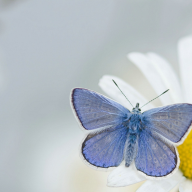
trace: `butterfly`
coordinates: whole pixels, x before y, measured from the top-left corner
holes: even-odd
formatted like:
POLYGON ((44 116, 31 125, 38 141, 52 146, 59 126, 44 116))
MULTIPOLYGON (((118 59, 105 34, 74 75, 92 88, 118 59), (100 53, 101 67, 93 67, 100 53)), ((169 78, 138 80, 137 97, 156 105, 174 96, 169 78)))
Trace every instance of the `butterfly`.
POLYGON ((184 103, 170 105, 151 109, 142 113, 138 103, 136 105, 131 111, 124 107, 120 104, 100 94, 90 90, 81 88, 76 88, 72 90, 71 101, 75 114, 81 125, 88 132, 82 144, 81 151, 83 158, 90 164, 97 167, 102 168, 116 167, 120 165, 124 159, 125 163, 125 167, 129 167, 133 161, 137 170, 146 176, 152 178, 161 178, 169 176, 177 170, 180 162, 177 150, 175 146, 180 144, 183 142, 190 130, 190 126, 192 122, 192 104, 184 103))

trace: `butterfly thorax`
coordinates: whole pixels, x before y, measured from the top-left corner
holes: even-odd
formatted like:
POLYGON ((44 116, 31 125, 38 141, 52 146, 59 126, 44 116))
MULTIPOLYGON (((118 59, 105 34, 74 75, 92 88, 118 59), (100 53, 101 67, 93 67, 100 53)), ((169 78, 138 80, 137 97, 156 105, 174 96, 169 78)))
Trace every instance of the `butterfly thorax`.
POLYGON ((129 133, 136 133, 136 135, 139 131, 140 129, 141 131, 141 115, 142 115, 140 111, 141 111, 139 107, 139 103, 137 103, 135 108, 133 108, 132 112, 130 113, 132 113, 129 119, 129 125, 128 123, 129 133))
POLYGON ((141 120, 141 114, 132 114, 129 120, 129 126, 128 124, 129 132, 130 133, 135 133, 135 134, 139 133, 139 131, 141 128, 141 122, 140 124, 141 120))

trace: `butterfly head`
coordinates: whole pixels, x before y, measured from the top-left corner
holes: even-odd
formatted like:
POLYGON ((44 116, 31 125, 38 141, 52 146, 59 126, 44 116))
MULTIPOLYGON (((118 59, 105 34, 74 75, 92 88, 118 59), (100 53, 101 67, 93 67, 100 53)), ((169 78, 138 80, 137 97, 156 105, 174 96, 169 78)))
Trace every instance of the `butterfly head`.
POLYGON ((132 109, 132 112, 135 113, 141 113, 141 109, 139 107, 139 103, 137 103, 135 108, 132 109))

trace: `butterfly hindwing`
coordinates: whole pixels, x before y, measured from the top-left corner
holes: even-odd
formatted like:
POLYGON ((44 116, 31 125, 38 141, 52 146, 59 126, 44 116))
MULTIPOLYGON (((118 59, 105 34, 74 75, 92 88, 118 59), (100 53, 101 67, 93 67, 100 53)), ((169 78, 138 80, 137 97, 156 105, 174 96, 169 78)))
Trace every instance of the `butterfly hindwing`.
POLYGON ((143 117, 142 122, 146 129, 155 131, 156 132, 162 135, 172 142, 180 144, 185 136, 189 132, 190 126, 192 122, 192 105, 183 103, 184 104, 178 104, 170 105, 163 107, 155 108, 147 111, 143 113, 143 117))
POLYGON ((118 127, 113 127, 102 130, 103 131, 88 134, 82 145, 82 154, 85 159, 91 164, 97 167, 105 168, 118 166, 122 161, 123 160, 123 156, 124 148, 127 137, 127 128, 126 128, 122 126, 116 126, 118 127))
POLYGON ((72 104, 76 114, 83 127, 88 130, 91 130, 103 127, 108 127, 121 124, 123 120, 128 118, 129 114, 131 114, 129 110, 125 108, 121 105, 114 101, 95 92, 85 89, 79 88, 77 88, 72 91, 72 104))
POLYGON ((137 155, 135 159, 135 163, 137 170, 141 171, 143 173, 148 176, 155 177, 162 177, 170 174, 174 172, 179 165, 179 159, 177 153, 177 151, 173 144, 172 144, 158 134, 156 132, 143 130, 139 135, 138 148, 137 155))

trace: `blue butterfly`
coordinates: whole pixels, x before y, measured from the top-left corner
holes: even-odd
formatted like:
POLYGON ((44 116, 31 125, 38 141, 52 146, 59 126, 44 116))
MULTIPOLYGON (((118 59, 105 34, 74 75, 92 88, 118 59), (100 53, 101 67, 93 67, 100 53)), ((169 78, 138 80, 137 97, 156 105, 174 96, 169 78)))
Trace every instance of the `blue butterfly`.
POLYGON ((125 166, 128 167, 134 161, 137 170, 149 177, 157 178, 166 176, 175 172, 179 165, 180 160, 175 145, 181 144, 189 132, 192 121, 192 105, 185 103, 170 105, 151 109, 142 113, 138 103, 137 103, 135 108, 130 111, 118 103, 96 92, 81 88, 75 88, 72 92, 72 105, 75 113, 83 128, 87 130, 90 130, 82 144, 81 152, 84 158, 89 164, 102 168, 116 167, 120 165, 123 160, 125 160, 125 166))

